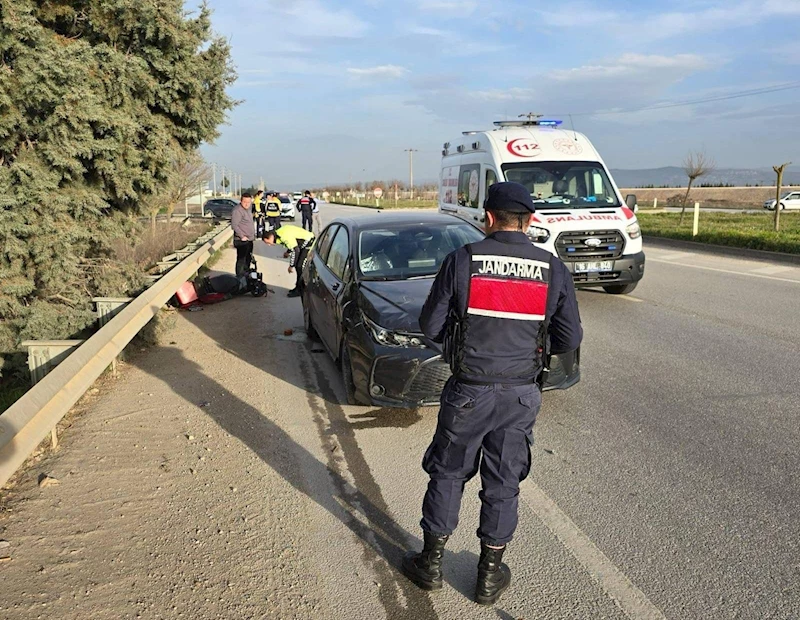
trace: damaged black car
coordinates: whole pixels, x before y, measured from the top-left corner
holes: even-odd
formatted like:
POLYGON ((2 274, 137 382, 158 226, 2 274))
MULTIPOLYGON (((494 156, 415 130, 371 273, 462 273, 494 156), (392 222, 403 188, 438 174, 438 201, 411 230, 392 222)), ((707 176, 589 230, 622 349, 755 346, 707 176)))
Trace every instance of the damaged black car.
MULTIPOLYGON (((302 297, 305 327, 309 336, 320 340, 340 368, 348 403, 392 407, 413 407, 436 404, 451 370, 442 360, 440 345, 429 340, 421 333, 418 318, 440 264, 449 253, 469 243, 480 241, 485 234, 465 221, 450 215, 435 213, 379 213, 351 218, 338 218, 323 231, 305 266, 303 277, 305 285, 302 297)), ((579 381, 579 351, 552 357, 545 389, 567 388, 579 381)))

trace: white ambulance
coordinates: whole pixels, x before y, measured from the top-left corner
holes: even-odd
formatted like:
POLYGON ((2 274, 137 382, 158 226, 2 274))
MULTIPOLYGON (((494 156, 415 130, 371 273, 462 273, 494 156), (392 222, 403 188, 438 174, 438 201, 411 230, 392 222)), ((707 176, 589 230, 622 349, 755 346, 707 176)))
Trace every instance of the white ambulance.
POLYGON ((494 130, 465 132, 457 139, 444 144, 440 184, 439 211, 454 214, 480 225, 484 222, 483 206, 489 186, 499 181, 512 181, 527 186, 536 208, 533 225, 528 231, 530 241, 562 259, 571 271, 577 287, 600 287, 612 294, 630 294, 644 274, 645 257, 642 248, 641 231, 635 215, 636 196, 630 195, 624 201, 601 157, 583 134, 560 128, 561 121, 541 120, 528 115, 528 120, 496 122, 494 130))

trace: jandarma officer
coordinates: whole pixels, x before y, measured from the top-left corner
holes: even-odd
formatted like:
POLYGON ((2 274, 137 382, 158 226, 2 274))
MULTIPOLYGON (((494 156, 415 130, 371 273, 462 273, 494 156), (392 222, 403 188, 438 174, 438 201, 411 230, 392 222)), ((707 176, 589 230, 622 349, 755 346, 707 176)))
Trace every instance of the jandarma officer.
POLYGON ((510 571, 501 558, 516 529, 519 487, 530 471, 532 430, 541 402, 539 380, 546 356, 548 337, 552 354, 577 350, 583 336, 573 282, 566 265, 546 251, 533 246, 525 233, 533 220, 534 205, 527 189, 520 184, 503 182, 490 186, 486 203, 486 239, 457 250, 445 258, 420 315, 420 324, 427 337, 441 344, 454 374, 443 389, 436 433, 423 459, 423 469, 431 476, 422 506, 423 552, 406 554, 401 571, 421 588, 429 590, 442 588, 442 561, 445 544, 457 525, 464 484, 480 471, 482 481, 480 523, 477 534, 482 544, 476 588, 477 603, 493 604, 510 584, 510 571))

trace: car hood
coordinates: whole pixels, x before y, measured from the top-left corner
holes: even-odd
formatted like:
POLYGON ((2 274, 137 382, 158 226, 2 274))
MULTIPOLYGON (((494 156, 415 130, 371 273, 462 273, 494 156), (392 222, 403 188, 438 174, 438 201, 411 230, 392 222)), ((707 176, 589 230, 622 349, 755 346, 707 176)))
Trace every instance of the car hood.
POLYGON ((364 313, 377 324, 387 329, 415 333, 420 333, 419 318, 420 312, 432 285, 433 277, 415 280, 375 281, 362 282, 359 286, 360 296, 359 305, 364 313))

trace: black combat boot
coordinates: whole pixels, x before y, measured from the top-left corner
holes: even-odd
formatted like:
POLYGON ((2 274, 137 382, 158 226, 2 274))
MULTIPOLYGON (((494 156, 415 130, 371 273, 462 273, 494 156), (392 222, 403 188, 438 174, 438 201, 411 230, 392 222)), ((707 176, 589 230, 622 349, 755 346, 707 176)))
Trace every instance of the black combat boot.
POLYGON ((481 548, 481 553, 478 568, 478 576, 476 586, 476 602, 482 605, 492 605, 498 600, 500 596, 509 586, 511 582, 511 573, 509 567, 501 562, 505 548, 493 549, 482 543, 481 548))
POLYGON ((449 536, 438 536, 424 531, 424 549, 419 553, 408 552, 405 556, 402 563, 402 573, 423 590, 431 590, 442 589, 443 583, 441 566, 445 546, 448 540, 449 536))

